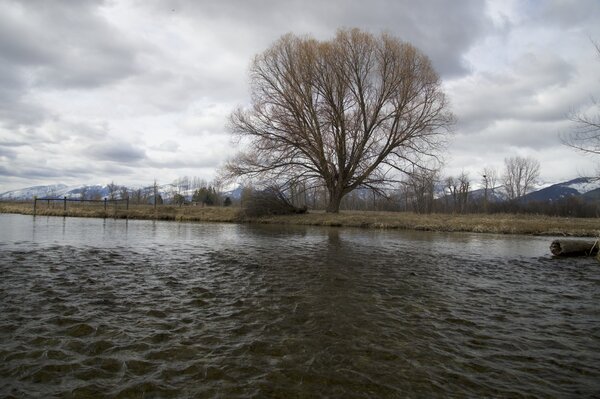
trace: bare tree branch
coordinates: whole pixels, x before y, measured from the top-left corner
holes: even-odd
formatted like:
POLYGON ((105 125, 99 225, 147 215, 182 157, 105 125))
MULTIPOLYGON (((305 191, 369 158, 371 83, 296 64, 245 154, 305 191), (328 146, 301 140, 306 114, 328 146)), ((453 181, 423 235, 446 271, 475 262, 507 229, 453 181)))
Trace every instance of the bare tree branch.
MULTIPOLYGON (((577 150, 587 154, 593 154, 600 155, 600 104, 596 99, 592 99, 591 111, 580 111, 572 113, 569 118, 573 122, 575 127, 568 135, 561 137, 563 143, 577 150)), ((596 42, 591 41, 600 57, 600 43, 596 42)))

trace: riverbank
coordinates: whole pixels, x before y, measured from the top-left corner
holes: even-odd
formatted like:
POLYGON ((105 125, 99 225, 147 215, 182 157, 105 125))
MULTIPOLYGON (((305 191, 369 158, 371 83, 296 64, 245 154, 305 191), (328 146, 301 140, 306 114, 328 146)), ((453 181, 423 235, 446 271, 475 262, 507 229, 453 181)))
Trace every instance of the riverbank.
MULTIPOLYGON (((158 206, 134 205, 127 210, 122 207, 117 208, 85 205, 69 205, 66 212, 60 203, 53 206, 37 206, 36 215, 86 217, 110 217, 136 219, 148 219, 201 222, 254 223, 371 228, 455 232, 464 232, 584 237, 600 237, 600 218, 568 218, 533 215, 493 214, 470 214, 466 215, 434 214, 424 215, 406 212, 343 211, 338 214, 330 214, 320 211, 312 211, 306 214, 299 215, 267 216, 255 218, 241 217, 239 208, 231 207, 158 206)), ((33 205, 29 203, 0 203, 0 213, 33 214, 33 205)))

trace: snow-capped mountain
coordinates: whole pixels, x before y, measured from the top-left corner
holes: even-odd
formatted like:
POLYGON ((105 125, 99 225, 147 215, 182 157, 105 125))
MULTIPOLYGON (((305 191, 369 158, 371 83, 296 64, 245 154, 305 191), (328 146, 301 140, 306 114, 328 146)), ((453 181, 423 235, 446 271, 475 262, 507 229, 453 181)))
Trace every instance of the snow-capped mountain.
POLYGON ((61 184, 54 184, 56 185, 34 186, 25 188, 17 190, 8 191, 0 194, 0 200, 21 200, 32 199, 34 196, 39 198, 44 197, 57 197, 64 196, 70 189, 67 185, 61 184))
POLYGON ((528 194, 524 196, 522 200, 525 202, 536 201, 544 202, 549 201, 557 201, 561 199, 573 196, 580 196, 584 199, 592 199, 600 195, 600 179, 585 177, 581 177, 565 182, 554 184, 528 194))
MULTIPOLYGON (((63 198, 63 197, 80 199, 83 195, 87 199, 98 199, 108 197, 110 194, 109 186, 100 184, 92 185, 70 186, 63 184, 54 184, 56 185, 39 186, 35 186, 17 190, 8 191, 0 194, 0 200, 29 200, 35 197, 40 198, 63 198)), ((119 189, 116 189, 117 198, 120 196, 119 189)))
MULTIPOLYGON (((117 186, 111 186, 107 184, 84 185, 78 186, 68 186, 64 184, 54 184, 56 185, 36 186, 0 193, 0 200, 9 201, 30 200, 35 197, 40 198, 61 198, 65 197, 69 198, 78 199, 85 197, 85 199, 101 199, 110 197, 112 190, 117 199, 122 197, 124 190, 129 192, 130 197, 135 195, 138 190, 143 198, 153 198, 154 194, 154 188, 152 185, 131 187, 117 186)), ((162 199, 168 202, 172 199, 175 194, 183 195, 187 200, 191 200, 196 188, 189 187, 185 188, 179 187, 174 183, 167 183, 169 184, 158 185, 157 190, 162 199)), ((222 194, 238 200, 241 195, 241 187, 240 187, 222 194)))

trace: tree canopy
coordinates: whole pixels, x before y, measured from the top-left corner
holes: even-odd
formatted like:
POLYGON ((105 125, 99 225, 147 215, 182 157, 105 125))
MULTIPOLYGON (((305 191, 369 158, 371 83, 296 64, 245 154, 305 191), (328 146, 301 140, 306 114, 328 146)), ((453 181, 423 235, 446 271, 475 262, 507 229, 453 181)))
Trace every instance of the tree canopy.
POLYGON ((304 187, 325 186, 329 196, 328 212, 338 212, 342 197, 358 187, 380 189, 397 180, 400 175, 423 167, 438 154, 453 118, 441 87, 440 80, 427 56, 412 45, 387 34, 376 36, 356 29, 339 31, 332 40, 324 41, 287 34, 253 60, 250 71, 252 105, 248 108, 235 110, 230 117, 230 128, 247 146, 246 151, 239 154, 226 165, 228 176, 274 181, 281 184, 302 182, 304 187))

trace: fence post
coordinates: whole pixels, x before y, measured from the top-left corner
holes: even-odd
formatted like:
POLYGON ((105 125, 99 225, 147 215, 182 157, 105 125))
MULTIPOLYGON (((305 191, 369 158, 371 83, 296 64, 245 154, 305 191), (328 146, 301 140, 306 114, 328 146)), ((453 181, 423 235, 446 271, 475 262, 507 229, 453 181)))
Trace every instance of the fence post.
POLYGON ((63 208, 66 213, 67 207, 67 198, 68 197, 64 196, 64 208, 63 208))
POLYGON ((38 196, 34 196, 34 200, 33 213, 34 217, 36 214, 37 198, 37 197, 38 196))
POLYGON ((129 198, 126 198, 126 210, 130 209, 129 208, 129 198))

